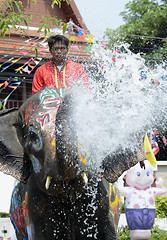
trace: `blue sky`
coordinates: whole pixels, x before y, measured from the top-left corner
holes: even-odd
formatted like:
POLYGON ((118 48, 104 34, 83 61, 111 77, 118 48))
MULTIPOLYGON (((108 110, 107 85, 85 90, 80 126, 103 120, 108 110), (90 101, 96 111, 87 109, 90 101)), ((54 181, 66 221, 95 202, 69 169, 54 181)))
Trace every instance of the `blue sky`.
POLYGON ((125 10, 125 4, 131 1, 129 0, 115 0, 117 1, 111 0, 75 0, 75 2, 80 12, 87 27, 94 36, 99 39, 102 39, 104 31, 109 27, 114 29, 118 27, 123 24, 124 24, 122 17, 118 14, 121 14, 119 13, 125 10))

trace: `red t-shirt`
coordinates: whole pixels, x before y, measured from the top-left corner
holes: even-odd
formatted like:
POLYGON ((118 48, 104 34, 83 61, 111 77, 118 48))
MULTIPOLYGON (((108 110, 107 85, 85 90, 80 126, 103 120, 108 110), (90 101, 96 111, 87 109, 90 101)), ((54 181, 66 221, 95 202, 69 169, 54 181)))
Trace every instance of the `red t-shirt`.
POLYGON ((58 68, 54 66, 53 62, 52 60, 48 62, 39 67, 36 71, 34 75, 32 86, 32 93, 34 93, 44 88, 45 87, 53 87, 53 86, 57 88, 67 88, 71 86, 78 85, 89 87, 89 83, 87 74, 84 68, 81 64, 68 60, 67 60, 65 65, 62 68, 60 72, 59 72, 58 68))

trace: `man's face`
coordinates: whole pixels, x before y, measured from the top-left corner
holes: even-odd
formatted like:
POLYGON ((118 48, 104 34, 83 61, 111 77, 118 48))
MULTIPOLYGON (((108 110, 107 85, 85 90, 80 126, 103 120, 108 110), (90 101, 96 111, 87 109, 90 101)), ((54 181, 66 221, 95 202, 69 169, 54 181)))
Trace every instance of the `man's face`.
POLYGON ((56 65, 61 65, 65 63, 63 62, 65 62, 67 58, 67 54, 68 50, 65 44, 60 42, 55 42, 57 43, 54 43, 50 51, 53 58, 53 60, 56 65))

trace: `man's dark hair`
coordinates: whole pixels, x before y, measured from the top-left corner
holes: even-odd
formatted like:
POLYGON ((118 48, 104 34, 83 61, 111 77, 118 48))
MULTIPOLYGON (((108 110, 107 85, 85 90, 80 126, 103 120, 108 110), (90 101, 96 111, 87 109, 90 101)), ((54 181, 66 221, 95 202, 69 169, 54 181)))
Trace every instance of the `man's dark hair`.
POLYGON ((69 39, 62 35, 57 35, 53 36, 50 36, 48 39, 48 44, 50 51, 54 43, 59 42, 60 42, 66 45, 67 49, 69 45, 69 39))

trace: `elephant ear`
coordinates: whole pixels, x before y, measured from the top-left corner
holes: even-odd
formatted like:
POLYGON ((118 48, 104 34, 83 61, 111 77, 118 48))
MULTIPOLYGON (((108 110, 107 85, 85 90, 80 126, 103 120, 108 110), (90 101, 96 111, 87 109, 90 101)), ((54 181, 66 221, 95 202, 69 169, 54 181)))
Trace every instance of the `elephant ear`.
POLYGON ((28 176, 30 172, 28 169, 29 169, 26 165, 24 150, 18 139, 17 135, 18 121, 18 109, 14 108, 12 109, 0 111, 0 171, 4 173, 12 176, 20 181, 25 181, 28 176))

